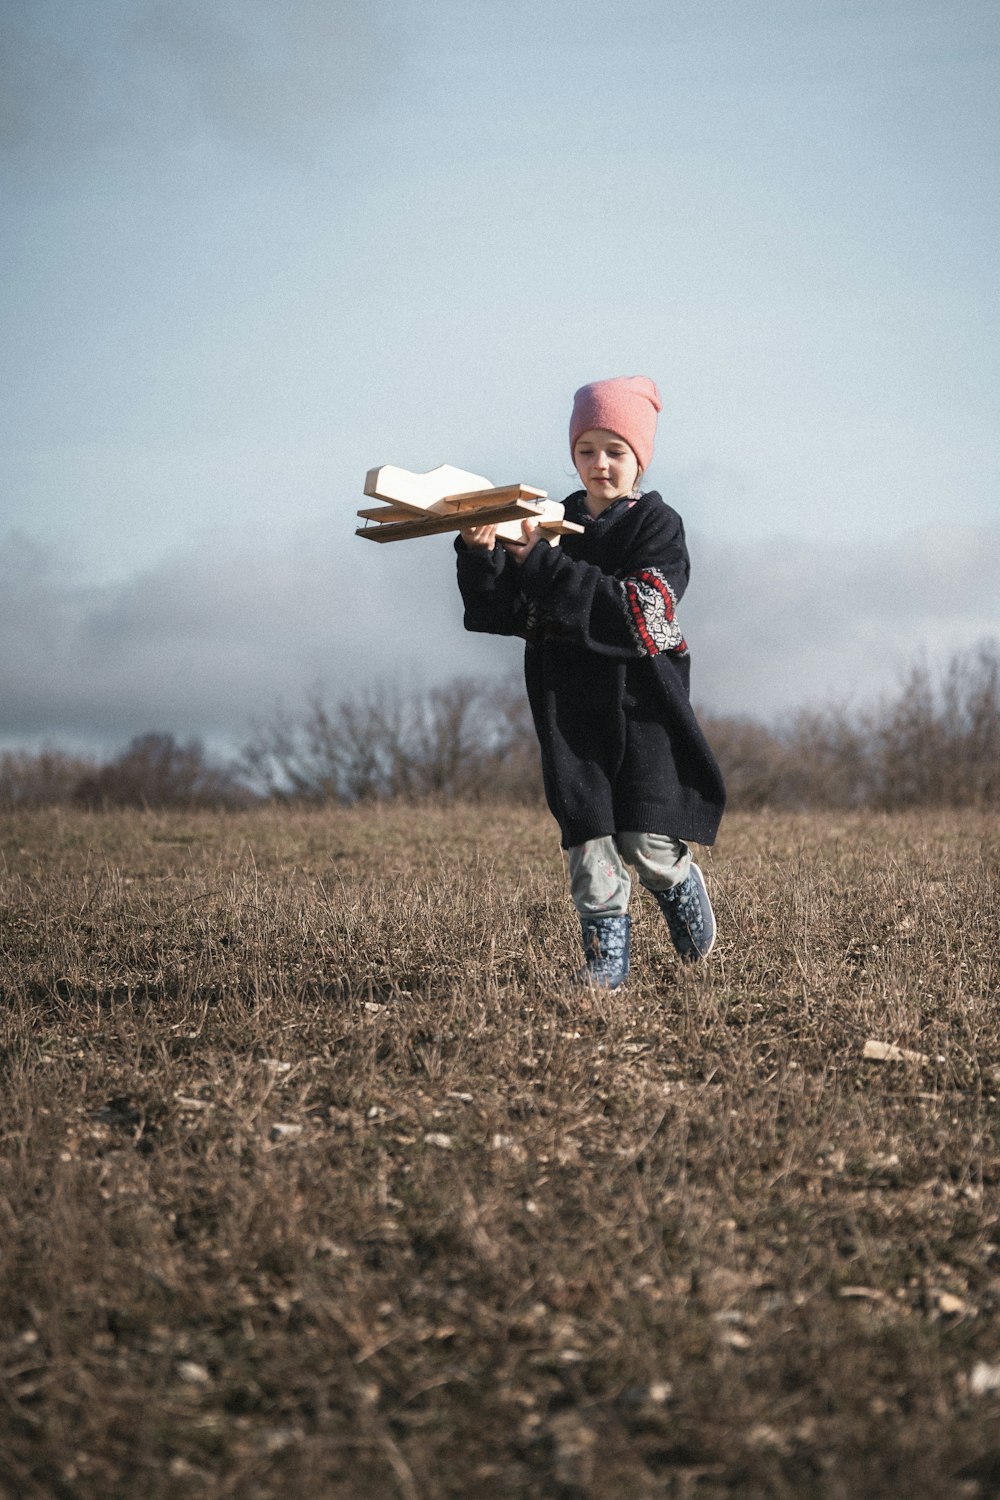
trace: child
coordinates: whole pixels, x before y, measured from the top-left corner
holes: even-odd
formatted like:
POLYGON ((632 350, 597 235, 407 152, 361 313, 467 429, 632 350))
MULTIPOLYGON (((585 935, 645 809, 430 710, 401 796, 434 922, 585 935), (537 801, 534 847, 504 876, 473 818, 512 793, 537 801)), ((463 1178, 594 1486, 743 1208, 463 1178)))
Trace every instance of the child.
POLYGON ((550 547, 530 519, 522 524, 523 541, 497 544, 495 526, 467 526, 455 542, 466 629, 525 637, 525 684, 540 745, 545 795, 568 851, 571 895, 581 920, 585 965, 574 978, 604 988, 617 988, 628 974, 630 942, 628 863, 657 901, 681 959, 692 963, 708 956, 715 939, 715 921, 703 877, 685 842, 713 843, 726 799, 721 774, 689 704, 689 651, 674 616, 689 578, 689 563, 681 518, 653 491, 642 493, 639 483, 651 459, 660 396, 652 380, 636 376, 597 381, 576 391, 570 426, 570 451, 584 488, 567 497, 566 517, 586 528, 550 547))

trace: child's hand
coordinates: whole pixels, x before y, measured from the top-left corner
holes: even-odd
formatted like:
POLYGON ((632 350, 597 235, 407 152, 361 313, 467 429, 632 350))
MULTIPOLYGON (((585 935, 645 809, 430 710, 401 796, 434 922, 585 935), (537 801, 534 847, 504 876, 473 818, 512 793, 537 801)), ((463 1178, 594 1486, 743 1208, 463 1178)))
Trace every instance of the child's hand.
POLYGON ((543 540, 542 534, 538 529, 538 521, 526 519, 522 521, 522 541, 512 541, 502 538, 502 545, 516 563, 520 565, 536 545, 543 540))
POLYGON ((491 525, 469 526, 460 528, 460 536, 467 546, 474 548, 480 548, 492 551, 495 545, 497 528, 495 524, 491 525))

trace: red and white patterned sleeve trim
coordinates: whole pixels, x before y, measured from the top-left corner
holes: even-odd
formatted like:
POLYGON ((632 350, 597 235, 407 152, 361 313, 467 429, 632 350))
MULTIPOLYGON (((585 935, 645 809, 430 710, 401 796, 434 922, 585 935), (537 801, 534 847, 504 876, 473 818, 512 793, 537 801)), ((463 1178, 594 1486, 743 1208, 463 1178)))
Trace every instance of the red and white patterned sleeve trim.
POLYGON ((666 652, 686 654, 688 649, 675 616, 676 598, 665 575, 659 569, 649 568, 628 576, 622 582, 628 619, 637 644, 642 652, 651 656, 666 652))

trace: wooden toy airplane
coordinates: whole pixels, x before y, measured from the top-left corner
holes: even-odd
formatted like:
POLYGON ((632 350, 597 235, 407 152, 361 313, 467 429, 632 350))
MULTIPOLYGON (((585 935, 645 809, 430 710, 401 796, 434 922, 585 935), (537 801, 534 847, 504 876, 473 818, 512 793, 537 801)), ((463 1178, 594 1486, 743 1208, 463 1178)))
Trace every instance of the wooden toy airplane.
POLYGON ((378 524, 357 529, 355 534, 379 542, 404 540, 458 529, 467 525, 497 525, 497 535, 514 541, 522 538, 521 523, 524 518, 538 519, 540 531, 551 540, 561 534, 583 532, 583 526, 565 521, 563 504, 548 500, 545 491, 519 483, 496 487, 486 478, 445 464, 423 474, 388 465, 369 469, 363 493, 386 503, 356 512, 361 519, 378 524))

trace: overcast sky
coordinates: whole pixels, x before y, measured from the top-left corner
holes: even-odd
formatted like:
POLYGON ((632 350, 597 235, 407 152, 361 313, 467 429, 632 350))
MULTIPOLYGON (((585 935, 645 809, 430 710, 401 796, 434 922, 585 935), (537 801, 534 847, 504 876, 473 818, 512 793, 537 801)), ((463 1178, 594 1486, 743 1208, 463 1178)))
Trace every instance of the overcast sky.
POLYGON ((109 749, 154 728, 231 747, 279 703, 293 711, 313 688, 338 695, 518 669, 518 646, 462 633, 449 537, 378 548, 353 536, 365 470, 383 462, 423 471, 443 462, 562 495, 574 486, 565 433, 573 390, 586 380, 642 372, 657 380, 665 402, 649 481, 684 515, 694 560, 681 619, 693 653, 693 695, 702 708, 774 719, 798 706, 886 693, 919 652, 932 663, 1000 629, 1000 295, 1000 7, 992 0, 633 0, 612 8, 580 0, 90 0, 9 0, 2 8, 2 291, 6 357, 0 392, 0 745, 109 749))

